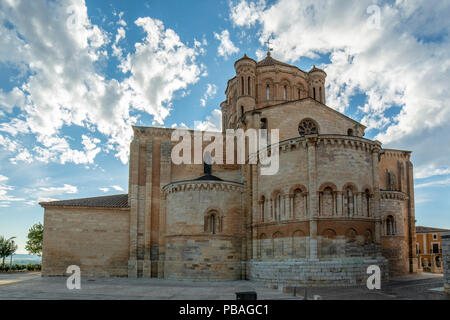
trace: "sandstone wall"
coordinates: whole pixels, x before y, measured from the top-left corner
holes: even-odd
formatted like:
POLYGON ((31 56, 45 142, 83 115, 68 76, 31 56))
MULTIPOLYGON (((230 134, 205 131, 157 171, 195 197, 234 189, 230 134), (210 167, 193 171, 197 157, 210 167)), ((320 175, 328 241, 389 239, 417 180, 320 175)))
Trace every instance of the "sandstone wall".
POLYGON ((409 252, 408 247, 408 227, 406 217, 407 204, 406 195, 400 192, 386 192, 382 192, 382 198, 380 202, 380 210, 382 214, 383 227, 382 232, 382 250, 383 256, 387 258, 389 262, 391 275, 399 275, 408 273, 410 269, 408 256, 409 252), (389 233, 386 219, 390 216, 394 218, 394 223, 389 233))
POLYGON ((82 276, 126 276, 127 272, 129 249, 129 209, 65 208, 49 207, 45 209, 44 224, 42 276, 67 276, 66 270, 69 265, 76 265, 80 267, 82 276))
POLYGON ((286 261, 282 262, 276 261, 250 261, 250 279, 256 281, 262 281, 266 283, 294 285, 301 285, 310 284, 316 286, 324 286, 335 285, 339 286, 348 285, 365 285, 368 277, 367 271, 367 267, 371 265, 376 265, 380 267, 381 271, 382 281, 388 279, 388 265, 384 258, 373 259, 356 258, 352 259, 345 259, 321 261, 286 261))
POLYGON ((164 188, 165 195, 164 231, 162 235, 165 245, 160 258, 164 260, 164 277, 171 279, 199 279, 232 280, 241 279, 242 271, 241 264, 245 257, 243 253, 244 229, 242 211, 242 185, 234 183, 215 181, 190 181, 188 182, 171 184, 164 188))

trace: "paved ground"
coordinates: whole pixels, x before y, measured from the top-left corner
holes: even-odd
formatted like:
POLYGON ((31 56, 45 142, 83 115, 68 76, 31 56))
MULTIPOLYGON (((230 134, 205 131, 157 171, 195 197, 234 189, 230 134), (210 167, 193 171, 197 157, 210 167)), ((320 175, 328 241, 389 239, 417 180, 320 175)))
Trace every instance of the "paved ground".
MULTIPOLYGON (((0 274, 0 300, 9 299, 171 299, 180 300, 197 299, 204 300, 211 299, 215 300, 224 299, 235 300, 235 292, 246 291, 256 291, 259 299, 301 299, 304 294, 304 288, 297 288, 297 297, 285 290, 267 288, 263 284, 246 281, 203 282, 174 281, 159 279, 97 278, 82 278, 81 285, 81 290, 67 290, 66 285, 66 278, 60 277, 42 278, 39 273, 27 273, 25 274, 0 274)), ((442 275, 424 274, 420 275, 411 275, 392 279, 389 283, 382 283, 382 290, 370 291, 364 287, 326 288, 307 288, 307 294, 310 299, 315 295, 320 295, 321 299, 406 299, 450 299, 450 295, 445 294, 438 289, 442 287, 442 275)))

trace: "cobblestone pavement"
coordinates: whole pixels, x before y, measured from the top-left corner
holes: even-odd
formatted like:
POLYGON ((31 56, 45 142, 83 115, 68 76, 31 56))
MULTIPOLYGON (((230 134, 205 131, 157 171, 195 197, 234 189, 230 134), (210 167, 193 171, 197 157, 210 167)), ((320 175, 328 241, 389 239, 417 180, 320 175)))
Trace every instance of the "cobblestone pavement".
MULTIPOLYGON (((0 300, 11 299, 147 299, 204 300, 235 299, 235 292, 246 291, 256 291, 259 299, 282 299, 297 300, 303 298, 305 290, 301 288, 296 289, 297 297, 287 288, 281 289, 269 288, 260 283, 245 281, 204 282, 178 281, 142 278, 138 279, 118 278, 82 278, 81 285, 81 290, 67 290, 65 277, 58 277, 42 278, 39 273, 26 273, 24 274, 0 274, 0 300)), ((367 299, 450 299, 450 295, 445 294, 438 289, 442 287, 442 275, 423 274, 421 275, 411 275, 392 279, 389 283, 382 283, 381 290, 371 291, 362 287, 335 287, 307 288, 307 295, 309 299, 319 295, 321 299, 342 299, 346 300, 367 299)))

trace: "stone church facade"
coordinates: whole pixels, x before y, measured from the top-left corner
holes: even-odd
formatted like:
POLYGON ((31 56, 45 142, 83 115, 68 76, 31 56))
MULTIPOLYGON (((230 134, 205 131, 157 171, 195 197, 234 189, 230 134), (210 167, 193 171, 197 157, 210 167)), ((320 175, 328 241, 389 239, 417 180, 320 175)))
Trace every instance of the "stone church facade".
POLYGON ((279 129, 279 171, 274 175, 262 175, 260 164, 213 164, 210 172, 204 170, 204 164, 174 164, 170 158, 175 143, 170 139, 174 128, 134 127, 134 138, 130 145, 129 194, 41 203, 44 208, 43 276, 64 275, 67 267, 73 264, 80 266, 82 274, 96 276, 154 277, 172 279, 220 280, 247 279, 278 283, 349 284, 363 284, 367 278, 366 270, 369 265, 379 265, 384 277, 417 271, 415 243, 413 172, 409 151, 384 149, 380 142, 364 138, 364 126, 327 106, 325 100, 325 72, 315 67, 308 72, 274 59, 269 54, 259 62, 245 56, 235 62, 236 75, 228 81, 225 101, 221 103, 223 135, 226 129, 279 129))

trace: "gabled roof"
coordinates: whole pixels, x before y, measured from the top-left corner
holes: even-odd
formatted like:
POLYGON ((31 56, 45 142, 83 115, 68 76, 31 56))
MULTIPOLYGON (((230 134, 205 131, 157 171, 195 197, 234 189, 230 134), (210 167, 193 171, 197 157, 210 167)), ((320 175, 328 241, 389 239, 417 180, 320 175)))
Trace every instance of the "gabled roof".
POLYGON ((416 233, 424 233, 439 232, 443 232, 450 231, 449 229, 445 229, 432 227, 418 226, 416 226, 416 233))
POLYGON ((57 201, 45 202, 38 203, 43 207, 57 207, 61 206, 74 207, 87 207, 110 208, 129 208, 128 199, 128 194, 120 194, 116 195, 85 198, 75 199, 57 201))

